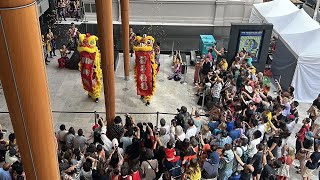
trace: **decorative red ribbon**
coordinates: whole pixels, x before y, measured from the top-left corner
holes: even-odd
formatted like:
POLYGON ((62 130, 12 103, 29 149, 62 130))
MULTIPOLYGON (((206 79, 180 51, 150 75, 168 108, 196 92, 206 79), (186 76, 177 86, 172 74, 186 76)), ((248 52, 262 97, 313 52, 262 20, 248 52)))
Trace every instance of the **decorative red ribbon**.
POLYGON ((83 86, 85 90, 91 93, 93 93, 93 83, 95 79, 94 70, 94 62, 96 54, 97 53, 80 52, 80 57, 81 69, 80 69, 82 80, 83 86))
POLYGON ((136 51, 135 53, 136 57, 136 61, 135 59, 136 65, 136 70, 135 68, 136 74, 137 90, 137 94, 141 96, 151 96, 152 94, 153 89, 152 74, 152 70, 151 63, 150 58, 151 60, 150 52, 136 51))

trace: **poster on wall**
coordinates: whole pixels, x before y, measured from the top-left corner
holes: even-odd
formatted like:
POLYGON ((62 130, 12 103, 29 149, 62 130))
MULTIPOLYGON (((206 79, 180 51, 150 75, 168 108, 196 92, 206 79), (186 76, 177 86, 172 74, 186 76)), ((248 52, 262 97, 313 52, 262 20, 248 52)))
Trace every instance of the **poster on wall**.
POLYGON ((238 52, 243 51, 248 52, 252 57, 252 62, 258 62, 260 50, 261 44, 262 43, 263 31, 240 31, 240 33, 238 45, 238 52))

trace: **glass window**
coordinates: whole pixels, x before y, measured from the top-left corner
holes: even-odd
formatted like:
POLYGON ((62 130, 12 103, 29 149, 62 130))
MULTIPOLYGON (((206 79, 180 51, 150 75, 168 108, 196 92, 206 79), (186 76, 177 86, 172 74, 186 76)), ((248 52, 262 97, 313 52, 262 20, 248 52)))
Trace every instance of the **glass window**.
POLYGON ((90 4, 85 3, 84 5, 85 11, 86 12, 91 13, 91 9, 90 4))
POLYGON ((92 13, 96 13, 96 5, 95 4, 91 4, 91 11, 92 13))

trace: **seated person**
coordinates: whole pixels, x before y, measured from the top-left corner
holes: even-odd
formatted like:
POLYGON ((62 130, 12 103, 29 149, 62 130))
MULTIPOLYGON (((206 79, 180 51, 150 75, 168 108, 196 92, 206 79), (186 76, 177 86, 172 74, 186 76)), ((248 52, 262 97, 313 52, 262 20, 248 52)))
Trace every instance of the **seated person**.
POLYGON ((62 45, 62 49, 60 49, 60 52, 61 58, 58 59, 59 67, 60 68, 68 67, 69 65, 69 61, 68 54, 70 54, 70 51, 67 49, 65 44, 62 45))
POLYGON ((174 56, 173 66, 172 67, 173 71, 173 75, 172 73, 168 78, 168 80, 172 80, 173 79, 177 81, 179 81, 181 79, 182 63, 182 59, 180 54, 178 54, 174 56))

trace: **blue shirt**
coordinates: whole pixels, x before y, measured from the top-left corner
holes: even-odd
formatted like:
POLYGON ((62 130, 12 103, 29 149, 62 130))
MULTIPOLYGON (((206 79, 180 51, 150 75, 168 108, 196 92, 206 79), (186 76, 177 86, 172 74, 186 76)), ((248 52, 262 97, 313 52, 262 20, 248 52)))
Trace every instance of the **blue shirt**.
POLYGON ((229 132, 233 130, 234 128, 234 121, 230 121, 232 122, 226 122, 227 127, 226 128, 227 131, 229 132))
POLYGON ((221 137, 219 140, 218 138, 218 141, 214 144, 221 148, 224 148, 225 144, 232 144, 232 140, 228 135, 227 137, 223 138, 225 137, 221 137))
POLYGON ((233 130, 229 132, 229 136, 233 139, 232 140, 238 139, 240 136, 241 132, 238 128, 238 130, 233 130))
POLYGON ((218 127, 219 123, 219 121, 211 121, 207 124, 209 128, 211 131, 212 131, 218 127))
POLYGON ((6 171, 2 168, 0 168, 0 179, 3 180, 12 180, 11 176, 9 172, 10 171, 6 171))
POLYGON ((220 162, 220 158, 218 153, 215 151, 211 153, 210 154, 208 159, 210 159, 210 162, 216 164, 218 164, 220 162))

